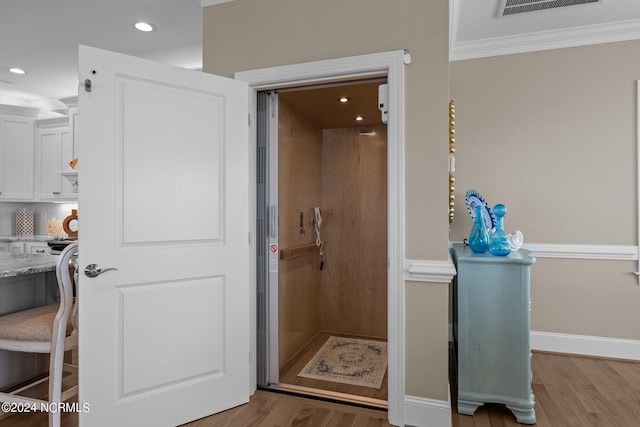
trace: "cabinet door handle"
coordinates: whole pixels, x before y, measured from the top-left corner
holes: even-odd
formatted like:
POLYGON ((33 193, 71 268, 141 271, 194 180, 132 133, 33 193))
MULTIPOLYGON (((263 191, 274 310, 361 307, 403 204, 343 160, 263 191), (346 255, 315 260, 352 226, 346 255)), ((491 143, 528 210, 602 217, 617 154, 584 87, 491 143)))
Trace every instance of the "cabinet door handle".
POLYGON ((36 249, 36 251, 34 252, 39 253, 45 253, 45 249, 36 249))
POLYGON ((53 195, 60 195, 60 192, 56 191, 55 192, 54 190, 53 195))

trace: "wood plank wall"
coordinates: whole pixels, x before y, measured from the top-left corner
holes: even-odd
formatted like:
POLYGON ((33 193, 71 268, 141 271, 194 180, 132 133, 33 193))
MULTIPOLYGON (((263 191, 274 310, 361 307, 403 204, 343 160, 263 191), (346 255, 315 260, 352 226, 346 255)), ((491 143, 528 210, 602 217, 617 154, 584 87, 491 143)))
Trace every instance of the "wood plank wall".
POLYGON ((361 135, 358 128, 328 129, 323 130, 322 159, 322 205, 323 221, 321 234, 325 243, 324 268, 321 274, 320 311, 322 331, 377 337, 387 337, 387 143, 386 126, 375 126, 373 135, 361 135))
POLYGON ((325 242, 324 270, 320 271, 318 250, 293 258, 279 261, 279 357, 281 369, 307 343, 320 331, 383 338, 387 338, 387 169, 386 126, 374 126, 374 135, 361 135, 358 128, 332 129, 318 129, 280 97, 279 104, 279 241, 281 250, 314 242, 316 237, 312 222, 312 208, 320 205, 323 215, 322 237, 325 242), (299 231, 299 218, 301 211, 304 215, 304 234, 299 231))
MULTIPOLYGON (((322 131, 315 128, 308 120, 296 113, 284 99, 280 98, 279 103, 279 239, 280 250, 316 241, 312 223, 312 207, 321 205, 322 177, 322 131), (299 216, 301 211, 304 215, 304 233, 299 232, 299 216)), ((313 251, 298 257, 279 261, 279 359, 280 369, 306 344, 320 331, 319 303, 320 293, 320 276, 318 251, 313 251)))

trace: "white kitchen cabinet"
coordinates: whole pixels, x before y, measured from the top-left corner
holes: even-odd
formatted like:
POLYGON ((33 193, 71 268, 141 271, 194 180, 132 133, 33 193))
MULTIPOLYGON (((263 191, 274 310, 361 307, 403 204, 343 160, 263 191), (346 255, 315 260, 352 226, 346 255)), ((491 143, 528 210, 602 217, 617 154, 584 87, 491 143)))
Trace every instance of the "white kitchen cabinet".
POLYGON ((50 248, 46 242, 25 242, 25 246, 24 253, 33 255, 38 254, 50 254, 50 248))
POLYGON ((68 121, 70 129, 72 134, 73 142, 73 152, 75 157, 77 157, 79 152, 79 129, 78 98, 79 97, 76 96, 72 97, 59 99, 68 107, 68 121))
POLYGON ((0 116, 0 201, 24 201, 33 199, 34 191, 34 146, 33 142, 34 134, 34 119, 15 116, 0 116))
POLYGON ((37 121, 37 126, 35 154, 36 171, 35 176, 36 183, 35 188, 35 199, 41 201, 58 201, 77 200, 77 193, 69 181, 58 173, 71 170, 69 163, 75 156, 73 142, 73 137, 68 118, 62 118, 37 121))
POLYGON ((15 254, 19 255, 26 254, 30 254, 34 255, 39 254, 50 254, 50 248, 46 241, 13 241, 9 242, 0 242, 0 252, 15 254))
POLYGON ((23 242, 11 242, 8 245, 9 251, 10 253, 19 255, 25 253, 25 243, 23 242))
POLYGON ((9 243, 0 242, 0 252, 8 252, 17 255, 28 254, 32 255, 43 254, 47 254, 51 252, 51 251, 47 242, 30 242, 18 241, 16 242, 7 242, 9 243))
POLYGON ((77 108, 69 108, 69 125, 72 133, 73 141, 73 146, 74 154, 77 158, 78 154, 79 140, 79 116, 77 108))

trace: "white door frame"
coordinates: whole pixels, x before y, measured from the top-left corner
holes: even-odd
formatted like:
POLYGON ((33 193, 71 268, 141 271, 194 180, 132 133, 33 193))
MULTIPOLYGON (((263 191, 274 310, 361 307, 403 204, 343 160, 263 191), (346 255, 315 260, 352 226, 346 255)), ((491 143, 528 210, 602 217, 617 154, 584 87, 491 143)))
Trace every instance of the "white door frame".
MULTIPOLYGON (((256 91, 323 82, 386 74, 389 88, 388 153, 388 355, 388 412, 389 422, 394 425, 403 425, 403 408, 405 388, 405 293, 403 270, 405 247, 405 195, 404 138, 404 69, 405 51, 395 51, 245 71, 236 73, 234 78, 250 83, 250 111, 254 117, 257 110, 256 91)), ((252 382, 252 389, 256 388, 256 352, 255 285, 252 290, 252 382)), ((252 231, 255 237, 255 187, 253 201, 254 205, 250 213, 252 231)), ((255 153, 255 119, 251 119, 253 147, 255 153)), ((252 263, 252 277, 255 283, 255 263, 252 263)))

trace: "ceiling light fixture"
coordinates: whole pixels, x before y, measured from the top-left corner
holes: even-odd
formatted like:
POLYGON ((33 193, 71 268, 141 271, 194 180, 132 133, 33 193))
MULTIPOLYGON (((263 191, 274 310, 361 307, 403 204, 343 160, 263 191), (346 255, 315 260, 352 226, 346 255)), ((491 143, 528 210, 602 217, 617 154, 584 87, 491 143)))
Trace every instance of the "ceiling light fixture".
POLYGON ((26 71, 20 68, 14 67, 12 67, 8 69, 11 73, 22 75, 26 74, 26 71))
POLYGON ((141 21, 134 24, 134 27, 138 30, 142 32, 150 32, 155 30, 155 26, 151 24, 144 22, 141 21))
POLYGON ((341 103, 346 103, 350 101, 350 98, 346 97, 343 96, 343 97, 338 98, 338 101, 341 103))
POLYGON ((366 118, 363 116, 356 116, 355 119, 357 121, 362 121, 366 118))

